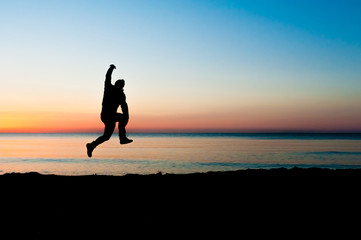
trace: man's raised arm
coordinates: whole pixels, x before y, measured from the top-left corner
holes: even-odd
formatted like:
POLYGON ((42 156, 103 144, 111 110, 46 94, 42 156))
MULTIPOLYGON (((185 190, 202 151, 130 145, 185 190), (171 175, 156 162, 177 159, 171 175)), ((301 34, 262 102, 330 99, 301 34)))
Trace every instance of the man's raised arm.
POLYGON ((111 64, 106 74, 105 83, 105 85, 111 85, 111 76, 114 69, 116 69, 115 65, 111 64))

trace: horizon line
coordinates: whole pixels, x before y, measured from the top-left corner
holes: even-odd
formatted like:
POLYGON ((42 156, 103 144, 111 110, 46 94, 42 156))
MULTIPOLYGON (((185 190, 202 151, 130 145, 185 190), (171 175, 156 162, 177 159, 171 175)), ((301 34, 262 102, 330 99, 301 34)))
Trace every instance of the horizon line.
MULTIPOLYGON (((222 129, 217 130, 211 129, 213 130, 205 130, 147 130, 143 131, 139 130, 135 131, 127 131, 127 134, 361 134, 361 130, 350 131, 350 130, 346 131, 328 130, 330 131, 322 130, 252 130, 254 131, 249 130, 245 130, 233 131, 222 129)), ((102 134, 104 131, 23 131, 25 132, 19 131, 0 131, 0 134, 102 134)), ((114 131, 113 135, 116 135, 118 133, 114 131)))

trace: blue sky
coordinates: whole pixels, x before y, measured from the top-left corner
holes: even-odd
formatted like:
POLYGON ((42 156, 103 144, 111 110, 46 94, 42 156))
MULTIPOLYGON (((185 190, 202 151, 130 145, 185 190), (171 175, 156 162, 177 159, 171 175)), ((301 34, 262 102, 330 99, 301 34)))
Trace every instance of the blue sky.
MULTIPOLYGON (((31 112, 55 122, 60 115, 69 126, 73 124, 74 115, 86 122, 93 119, 87 126, 88 130, 97 121, 100 110, 104 75, 110 62, 116 64, 114 79, 122 78, 126 80, 126 91, 130 112, 134 117, 129 127, 144 129, 161 128, 157 122, 169 129, 216 129, 255 130, 259 129, 280 130, 286 129, 301 130, 344 131, 361 130, 361 30, 361 1, 17 1, 10 1, 0 1, 0 30, 2 34, 0 49, 1 79, 0 102, 0 123, 18 118, 24 113, 31 119, 31 112)), ((42 123, 34 119, 34 125, 42 123)), ((23 128, 22 121, 17 126, 23 128)))

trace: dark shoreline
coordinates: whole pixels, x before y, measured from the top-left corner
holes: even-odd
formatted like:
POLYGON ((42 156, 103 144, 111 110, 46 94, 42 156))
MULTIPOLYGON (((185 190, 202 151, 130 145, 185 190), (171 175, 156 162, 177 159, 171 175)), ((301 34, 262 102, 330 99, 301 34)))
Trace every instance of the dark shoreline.
POLYGON ((256 228, 280 233, 283 228, 293 231, 317 230, 316 226, 325 226, 329 231, 338 229, 346 223, 358 225, 359 219, 361 200, 360 196, 361 169, 347 169, 295 168, 289 169, 279 168, 269 170, 261 169, 185 174, 161 174, 113 176, 100 175, 74 176, 43 175, 36 173, 13 173, 0 175, 2 216, 4 233, 14 236, 40 237, 55 236, 64 238, 70 236, 84 236, 115 237, 131 233, 133 237, 142 236, 155 237, 165 231, 175 234, 186 234, 190 232, 209 235, 242 232, 253 232, 256 228))

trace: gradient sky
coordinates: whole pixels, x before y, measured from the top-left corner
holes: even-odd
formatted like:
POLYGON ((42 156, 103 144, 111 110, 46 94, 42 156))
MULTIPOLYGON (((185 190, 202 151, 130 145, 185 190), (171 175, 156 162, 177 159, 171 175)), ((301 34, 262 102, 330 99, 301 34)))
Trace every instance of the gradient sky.
POLYGON ((130 111, 130 121, 128 127, 130 131, 236 131, 242 132, 263 131, 361 131, 361 1, 258 1, 254 0, 236 1, 189 0, 177 1, 142 1, 138 0, 126 1, 34 1, 0 0, 0 132, 64 132, 101 131, 103 126, 99 118, 105 73, 110 63, 114 63, 117 67, 113 74, 113 80, 124 78, 126 82, 125 90, 130 111))

